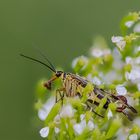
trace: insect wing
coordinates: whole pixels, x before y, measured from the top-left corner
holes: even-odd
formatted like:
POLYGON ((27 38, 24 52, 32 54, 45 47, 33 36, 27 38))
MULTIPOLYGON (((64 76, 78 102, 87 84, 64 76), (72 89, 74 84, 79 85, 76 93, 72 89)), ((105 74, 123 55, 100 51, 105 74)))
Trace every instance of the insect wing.
POLYGON ((77 75, 70 73, 69 73, 73 79, 77 79, 75 80, 79 81, 79 82, 84 88, 86 86, 89 81, 77 75))

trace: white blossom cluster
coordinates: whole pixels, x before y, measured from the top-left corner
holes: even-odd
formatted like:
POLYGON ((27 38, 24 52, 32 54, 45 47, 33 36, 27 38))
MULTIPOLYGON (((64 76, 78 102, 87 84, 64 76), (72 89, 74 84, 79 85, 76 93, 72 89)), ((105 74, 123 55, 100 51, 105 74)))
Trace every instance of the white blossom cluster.
POLYGON ((81 121, 82 122, 74 124, 74 126, 73 127, 76 134, 81 134, 84 130, 84 129, 88 128, 86 129, 93 130, 95 126, 94 125, 93 120, 89 120, 87 123, 86 120, 84 118, 84 114, 82 114, 80 115, 81 121))
MULTIPOLYGON (((90 131, 94 129, 94 126, 93 119, 92 119, 87 122, 86 122, 85 118, 85 114, 81 114, 80 119, 81 117, 81 121, 78 123, 77 124, 75 119, 74 121, 74 113, 76 112, 70 104, 67 104, 61 108, 59 114, 56 115, 54 119, 54 124, 56 124, 55 128, 54 126, 54 131, 57 135, 60 131, 60 128, 58 127, 60 124, 61 117, 62 118, 70 118, 71 120, 72 125, 73 123, 73 130, 74 130, 76 135, 80 135, 85 129, 89 129, 90 131)), ((40 119, 41 120, 45 120, 47 117, 49 113, 52 108, 52 103, 54 99, 52 98, 53 99, 49 99, 44 105, 43 107, 44 109, 42 113, 42 108, 38 111, 38 115, 40 119)), ((46 126, 42 128, 39 132, 41 137, 45 138, 48 137, 50 131, 50 127, 48 126, 46 126)), ((67 129, 67 125, 66 123, 66 127, 67 129)))
MULTIPOLYGON (((131 71, 130 72, 126 71, 125 73, 125 77, 127 81, 128 80, 135 84, 137 84, 138 89, 139 91, 140 79, 140 56, 135 57, 133 58, 129 56, 128 57, 127 56, 125 60, 126 64, 132 65, 131 66, 131 71)), ((136 49, 139 51, 138 49, 139 47, 136 49)))
MULTIPOLYGON (((131 81, 132 83, 137 84, 138 87, 139 87, 138 85, 140 85, 140 56, 138 55, 140 51, 140 46, 130 46, 135 48, 133 50, 135 51, 131 52, 135 55, 133 57, 131 56, 126 56, 125 58, 125 62, 123 62, 121 66, 122 66, 122 69, 125 65, 129 65, 131 66, 131 70, 129 71, 125 71, 125 77, 127 81, 131 81)), ((116 44, 116 45, 122 52, 125 51, 125 49, 124 51, 127 42, 126 42, 124 37, 118 36, 113 36, 112 38, 112 42, 116 44)), ((115 68, 116 68, 121 64, 122 60, 120 61, 115 61, 118 62, 115 68)), ((132 37, 132 41, 134 39, 136 39, 132 37)))
MULTIPOLYGON (((113 69, 115 69, 115 70, 111 70, 105 75, 103 73, 99 72, 99 76, 92 76, 92 74, 89 74, 86 78, 94 84, 99 86, 103 83, 101 82, 104 78, 104 82, 105 80, 113 82, 113 80, 119 79, 122 75, 116 75, 117 71, 114 71, 122 69, 125 65, 129 64, 133 67, 132 68, 130 72, 126 71, 125 74, 126 80, 129 80, 137 84, 139 91, 140 89, 140 58, 138 57, 133 58, 129 56, 127 57, 126 58, 125 62, 122 62, 122 61, 119 54, 115 50, 114 56, 113 69), (116 63, 119 62, 119 64, 116 63)), ((94 122, 93 118, 90 119, 92 120, 86 121, 85 116, 85 114, 81 114, 80 117, 80 122, 77 122, 74 118, 76 110, 73 108, 71 104, 65 104, 60 110, 59 114, 56 115, 54 119, 54 130, 55 134, 59 134, 61 131, 60 125, 61 123, 61 118, 70 118, 72 126, 73 126, 73 130, 75 133, 75 135, 80 135, 87 129, 90 131, 94 130, 96 128, 96 124, 94 122)), ((55 99, 54 98, 50 98, 42 107, 38 112, 38 116, 40 119, 40 120, 44 121, 47 117, 55 103, 55 99)), ((127 95, 127 89, 125 88, 125 84, 120 84, 116 85, 116 93, 119 95, 123 95, 123 96, 127 95)), ((44 127, 40 130, 40 136, 44 138, 48 137, 48 136, 50 132, 50 127, 49 125, 44 127)), ((126 135, 126 137, 130 140, 136 140, 138 136, 136 135, 138 134, 131 134, 130 136, 126 135)), ((107 117, 109 121, 114 116, 112 111, 109 109, 107 113, 107 117)), ((85 57, 80 57, 85 63, 86 64, 89 60, 85 57)), ((79 58, 75 60, 74 61, 73 67, 77 62, 79 58)), ((121 136, 121 134, 122 133, 118 134, 118 139, 120 134, 121 136)), ((66 123, 66 128, 68 127, 66 123)))
MULTIPOLYGON (((133 32, 135 32, 135 33, 140 33, 140 13, 135 13, 135 12, 134 13, 131 13, 128 16, 131 17, 131 20, 126 20, 126 22, 124 24, 128 28, 132 28, 133 27, 133 32), (133 26, 134 26, 134 27, 133 26)), ((128 19, 130 19, 128 18, 128 19)))
POLYGON ((125 37, 119 36, 114 36, 111 38, 113 43, 115 43, 118 48, 122 51, 125 47, 126 46, 126 42, 124 38, 125 37))
MULTIPOLYGON (((95 85, 100 86, 105 85, 109 85, 113 86, 113 91, 118 95, 127 97, 127 100, 129 104, 135 107, 135 105, 139 105, 139 99, 136 100, 128 96, 130 95, 128 87, 129 85, 133 85, 137 87, 137 91, 140 91, 140 47, 130 43, 137 39, 137 35, 135 33, 140 33, 140 12, 138 16, 133 13, 133 14, 129 16, 136 16, 136 18, 132 18, 132 20, 127 20, 124 24, 125 28, 132 28, 134 33, 125 36, 112 36, 111 40, 117 47, 111 50, 110 48, 105 45, 96 42, 90 49, 90 57, 80 56, 74 59, 72 63, 72 68, 78 72, 82 70, 85 75, 80 75, 86 77, 86 79, 95 85), (132 52, 127 56, 127 51, 128 47, 131 47, 132 52), (84 72, 88 69, 88 73, 84 72)), ((70 103, 66 101, 66 103, 60 109, 58 115, 54 116, 52 125, 45 125, 39 132, 41 137, 47 138, 51 132, 52 126, 56 135, 61 133, 61 126, 62 120, 69 120, 73 131, 75 136, 83 135, 81 134, 87 130, 93 132, 98 126, 98 121, 101 123, 99 120, 94 120, 91 116, 90 120, 86 118, 86 112, 79 114, 75 114, 78 112, 70 103), (76 119, 77 115, 79 115, 79 120, 76 119)), ((50 112, 55 104, 55 98, 51 97, 38 111, 38 116, 40 120, 45 122, 50 112)), ((126 140, 124 139, 133 140, 138 140, 139 136, 137 132, 131 133, 131 128, 127 129, 123 128, 118 128, 117 139, 126 140)), ((105 116, 106 120, 111 123, 111 119, 112 120, 120 115, 115 116, 113 111, 109 106, 106 111, 105 116)), ((140 121, 139 117, 135 117, 134 123, 139 125, 140 121)), ((65 121, 65 129, 68 130, 69 124, 65 121)), ((104 128, 110 124, 104 124, 104 128)))

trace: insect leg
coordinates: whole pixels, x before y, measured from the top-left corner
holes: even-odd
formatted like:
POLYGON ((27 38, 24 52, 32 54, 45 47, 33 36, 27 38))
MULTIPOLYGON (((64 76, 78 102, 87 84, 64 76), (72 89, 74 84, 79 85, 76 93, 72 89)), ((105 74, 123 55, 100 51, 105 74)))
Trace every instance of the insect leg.
POLYGON ((100 117, 104 118, 105 117, 99 114, 95 111, 94 110, 92 106, 93 104, 88 100, 86 103, 88 108, 92 110, 91 111, 100 117))
POLYGON ((92 107, 91 110, 91 111, 97 115, 102 118, 103 118, 105 117, 101 115, 94 111, 92 107))
POLYGON ((63 88, 59 89, 57 89, 56 92, 56 102, 55 100, 56 103, 61 100, 62 100, 62 106, 63 104, 64 93, 65 89, 63 88), (57 96, 59 92, 60 99, 57 99, 57 96))

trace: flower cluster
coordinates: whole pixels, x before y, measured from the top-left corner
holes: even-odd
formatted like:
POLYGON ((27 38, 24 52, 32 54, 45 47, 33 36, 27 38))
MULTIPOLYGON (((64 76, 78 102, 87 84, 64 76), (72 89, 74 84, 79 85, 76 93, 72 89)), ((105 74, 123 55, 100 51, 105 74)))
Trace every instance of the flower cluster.
MULTIPOLYGON (((112 36, 111 40, 114 46, 112 48, 108 46, 104 38, 102 37, 96 37, 90 50, 89 56, 80 56, 74 59, 72 63, 72 67, 75 72, 80 75, 84 77, 94 85, 96 85, 104 89, 108 89, 112 94, 116 94, 120 96, 125 96, 130 104, 136 108, 139 113, 140 109, 140 40, 139 36, 140 32, 140 12, 134 12, 124 17, 121 23, 122 34, 118 36, 112 36)), ((45 100, 40 101, 42 98, 39 96, 44 96, 44 90, 39 90, 39 92, 43 92, 43 94, 39 94, 38 97, 40 102, 37 108, 39 118, 44 124, 39 132, 41 137, 49 139, 59 139, 63 140, 68 139, 74 139, 79 140, 83 139, 94 140, 110 139, 125 140, 136 140, 140 139, 140 116, 132 116, 134 121, 130 122, 123 115, 122 113, 116 113, 116 105, 112 102, 106 110, 103 107, 106 101, 105 97, 101 100, 99 106, 95 106, 95 111, 99 114, 103 114, 104 118, 101 118, 86 107, 84 100, 76 97, 72 98, 65 97, 63 101, 63 106, 61 100, 55 104, 55 91, 46 91, 53 93, 45 100)), ((89 85, 85 87, 84 94, 93 88, 89 85)), ((59 83, 60 82, 56 83, 56 87, 58 87, 59 83)))

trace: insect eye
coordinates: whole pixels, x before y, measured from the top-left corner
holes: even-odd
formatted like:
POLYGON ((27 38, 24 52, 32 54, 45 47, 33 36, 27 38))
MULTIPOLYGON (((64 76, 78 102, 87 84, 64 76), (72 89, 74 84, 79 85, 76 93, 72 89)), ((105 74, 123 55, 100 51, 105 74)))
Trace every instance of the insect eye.
POLYGON ((57 77, 60 77, 62 73, 62 71, 57 71, 56 74, 57 77))

